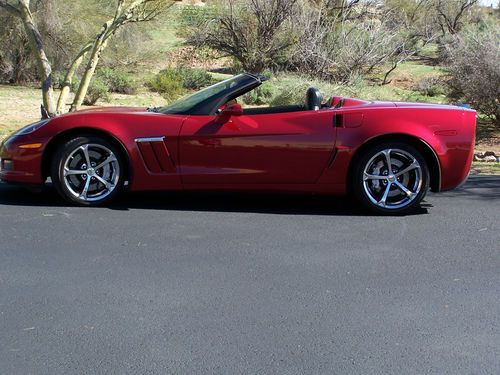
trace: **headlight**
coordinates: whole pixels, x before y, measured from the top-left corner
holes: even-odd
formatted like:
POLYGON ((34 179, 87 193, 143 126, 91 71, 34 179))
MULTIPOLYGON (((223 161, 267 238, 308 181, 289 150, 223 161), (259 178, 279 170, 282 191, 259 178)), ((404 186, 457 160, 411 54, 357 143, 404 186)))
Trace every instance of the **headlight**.
POLYGON ((28 125, 17 131, 13 134, 13 136, 26 135, 31 133, 37 130, 43 126, 48 122, 51 120, 49 119, 45 119, 29 125, 28 125))

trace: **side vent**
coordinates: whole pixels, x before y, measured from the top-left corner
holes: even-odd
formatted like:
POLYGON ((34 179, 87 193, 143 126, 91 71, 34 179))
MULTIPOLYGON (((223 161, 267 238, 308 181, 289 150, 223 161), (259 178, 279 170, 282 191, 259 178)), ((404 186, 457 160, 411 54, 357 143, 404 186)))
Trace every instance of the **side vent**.
POLYGON ((152 173, 168 173, 175 172, 175 166, 168 149, 164 141, 166 137, 152 137, 148 138, 139 138, 135 139, 142 158, 148 170, 152 173))

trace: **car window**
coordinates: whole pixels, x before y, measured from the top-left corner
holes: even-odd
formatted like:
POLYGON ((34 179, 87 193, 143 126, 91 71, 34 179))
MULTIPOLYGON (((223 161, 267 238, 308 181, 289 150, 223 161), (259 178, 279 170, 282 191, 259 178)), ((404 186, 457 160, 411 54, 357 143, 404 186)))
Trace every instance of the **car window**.
POLYGON ((167 106, 161 108, 157 111, 167 114, 176 114, 188 112, 188 111, 209 98, 217 95, 226 90, 236 87, 242 82, 248 79, 248 77, 244 75, 238 75, 215 84, 193 94, 187 96, 167 106))

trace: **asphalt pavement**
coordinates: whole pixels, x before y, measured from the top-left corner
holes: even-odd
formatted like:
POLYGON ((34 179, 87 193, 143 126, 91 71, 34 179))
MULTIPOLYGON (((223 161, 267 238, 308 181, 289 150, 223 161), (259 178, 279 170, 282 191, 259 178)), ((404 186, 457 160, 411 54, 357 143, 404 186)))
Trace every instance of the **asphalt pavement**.
POLYGON ((500 374, 500 177, 474 177, 461 189, 440 194, 429 194, 418 214, 401 217, 380 217, 368 215, 344 198, 296 195, 179 193, 153 193, 127 194, 109 208, 82 208, 65 205, 51 188, 38 195, 0 184, 0 374, 459 374, 500 374))

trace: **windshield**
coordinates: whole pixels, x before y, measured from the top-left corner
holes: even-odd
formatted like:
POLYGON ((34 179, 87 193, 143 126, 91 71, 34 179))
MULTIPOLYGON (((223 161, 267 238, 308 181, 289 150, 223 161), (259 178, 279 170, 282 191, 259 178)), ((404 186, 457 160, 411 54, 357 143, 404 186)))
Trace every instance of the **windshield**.
POLYGON ((185 113, 206 100, 221 93, 226 90, 233 88, 248 80, 248 75, 242 74, 230 78, 208 87, 195 93, 182 98, 175 102, 167 106, 158 109, 159 112, 167 114, 176 114, 185 113))

